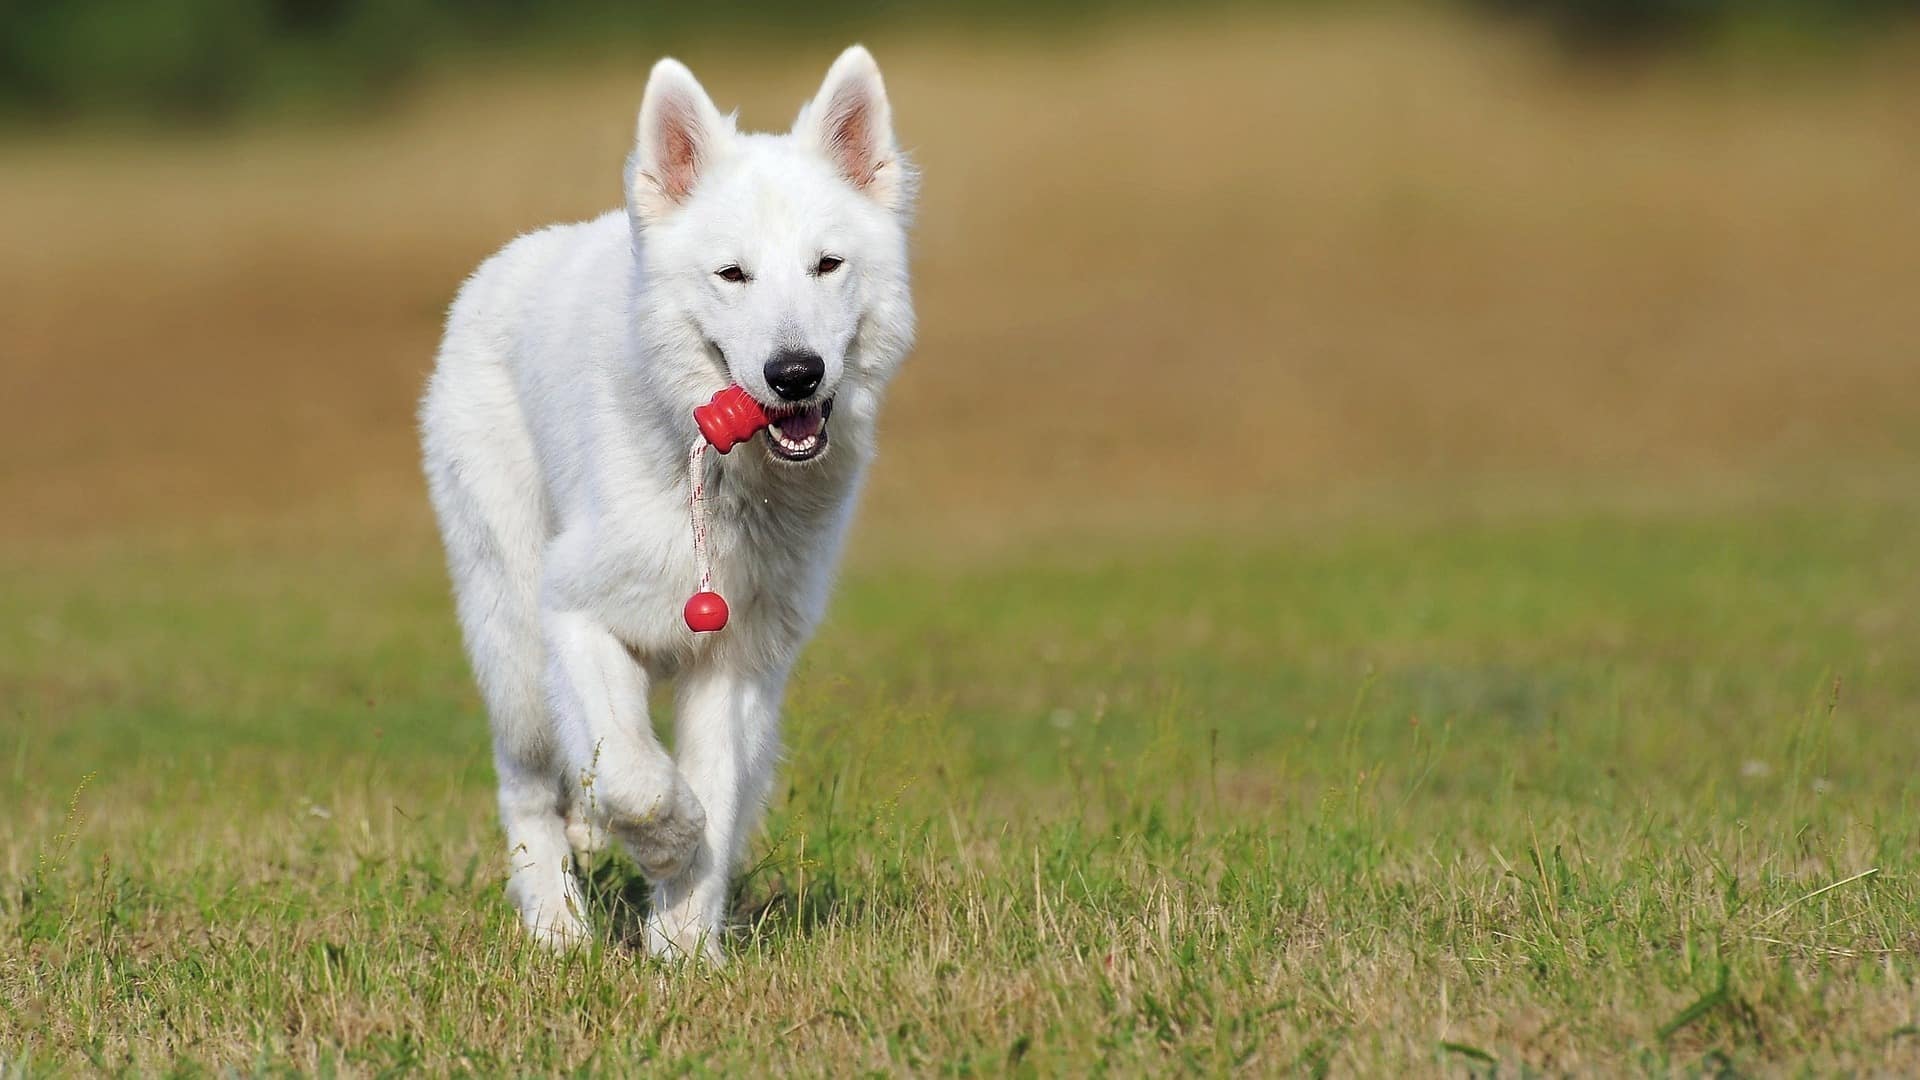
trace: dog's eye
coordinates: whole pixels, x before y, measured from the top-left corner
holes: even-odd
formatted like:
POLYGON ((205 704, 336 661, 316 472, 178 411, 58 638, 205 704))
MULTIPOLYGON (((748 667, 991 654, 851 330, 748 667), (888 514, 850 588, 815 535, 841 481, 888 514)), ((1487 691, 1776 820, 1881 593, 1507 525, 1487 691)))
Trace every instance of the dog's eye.
POLYGON ((729 264, 716 271, 716 276, 730 283, 741 283, 747 280, 747 274, 737 265, 729 264))
POLYGON ((844 260, 838 256, 830 255, 824 255, 819 260, 815 268, 816 275, 824 275, 832 273, 843 265, 844 260))

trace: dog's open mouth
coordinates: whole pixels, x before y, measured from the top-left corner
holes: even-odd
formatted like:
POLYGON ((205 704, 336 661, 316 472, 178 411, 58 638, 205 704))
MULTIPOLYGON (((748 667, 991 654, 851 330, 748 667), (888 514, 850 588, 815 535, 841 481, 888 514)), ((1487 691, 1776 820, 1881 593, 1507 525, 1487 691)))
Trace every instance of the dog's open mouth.
POLYGON ((766 430, 766 438, 771 453, 778 459, 795 462, 808 461, 825 451, 828 440, 827 424, 833 410, 833 399, 802 407, 791 407, 766 410, 771 421, 766 430))

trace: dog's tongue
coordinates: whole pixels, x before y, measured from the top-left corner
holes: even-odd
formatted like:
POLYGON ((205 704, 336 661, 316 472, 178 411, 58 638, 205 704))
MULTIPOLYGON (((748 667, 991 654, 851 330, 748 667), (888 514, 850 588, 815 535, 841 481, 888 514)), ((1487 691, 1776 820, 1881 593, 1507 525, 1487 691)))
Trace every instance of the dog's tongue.
POLYGON ((795 442, 803 442, 816 435, 823 429, 825 422, 822 412, 817 409, 808 409, 786 416, 777 418, 772 421, 783 436, 795 442))

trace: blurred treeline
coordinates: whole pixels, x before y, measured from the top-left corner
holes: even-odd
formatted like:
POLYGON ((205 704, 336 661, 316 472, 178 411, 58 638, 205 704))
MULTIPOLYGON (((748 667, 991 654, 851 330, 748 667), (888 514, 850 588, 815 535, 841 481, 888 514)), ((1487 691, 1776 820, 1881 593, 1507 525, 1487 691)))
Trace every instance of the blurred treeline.
POLYGON ((1812 42, 1846 42, 1901 18, 1920 14, 1920 0, 1472 0, 1477 8, 1537 17, 1551 25, 1564 45, 1574 49, 1591 51, 1698 46, 1735 34, 1812 42))
MULTIPOLYGON (((100 115, 210 123, 246 110, 298 105, 353 107, 389 92, 427 64, 467 50, 500 49, 553 52, 643 40, 656 47, 709 31, 822 34, 915 20, 1042 26, 1122 7, 1147 8, 1151 0, 953 0, 913 4, 900 0, 819 0, 805 6, 770 0, 673 5, 587 0, 0 0, 0 120, 42 124, 100 115)), ((1450 0, 1477 9, 1541 20, 1570 48, 1602 52, 1692 45, 1756 25, 1785 38, 1845 39, 1920 11, 1920 0, 1450 0)))

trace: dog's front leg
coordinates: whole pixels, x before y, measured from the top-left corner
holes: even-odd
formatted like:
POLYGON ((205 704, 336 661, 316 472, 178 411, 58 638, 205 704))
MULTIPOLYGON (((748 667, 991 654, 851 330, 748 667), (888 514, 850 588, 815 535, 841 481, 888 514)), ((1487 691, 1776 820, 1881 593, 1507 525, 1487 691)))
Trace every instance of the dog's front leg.
POLYGON ((556 708, 562 740, 587 812, 622 842, 648 879, 657 882, 683 874, 696 853, 706 824, 703 807, 657 739, 647 713, 647 674, 612 632, 591 615, 580 612, 548 612, 543 619, 550 663, 549 688, 556 708))
POLYGON ((680 769, 707 811, 706 833, 687 872, 660 884, 655 890, 647 934, 649 951, 658 956, 700 957, 711 962, 720 962, 731 873, 744 837, 757 824, 779 752, 778 719, 785 678, 753 675, 738 671, 722 660, 710 660, 681 676, 676 704, 676 748, 680 769))

